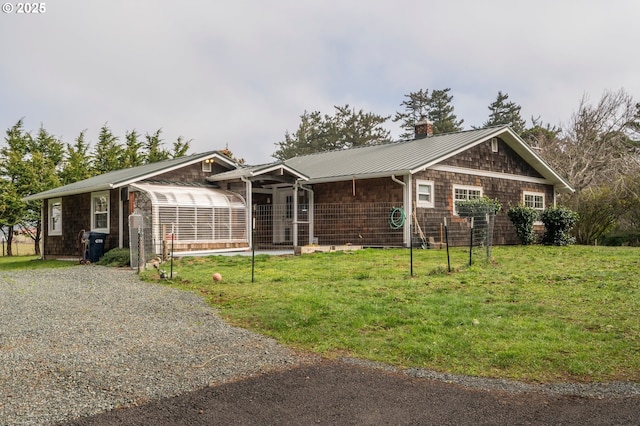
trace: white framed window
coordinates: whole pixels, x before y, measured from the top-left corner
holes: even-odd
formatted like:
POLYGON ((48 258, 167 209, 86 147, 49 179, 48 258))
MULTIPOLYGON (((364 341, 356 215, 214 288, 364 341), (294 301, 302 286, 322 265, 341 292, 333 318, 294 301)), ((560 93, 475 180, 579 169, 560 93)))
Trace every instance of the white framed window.
POLYGON ((212 170, 212 164, 213 160, 206 160, 202 161, 202 171, 205 172, 211 172, 212 170))
POLYGON ((57 198, 48 200, 48 235, 62 235, 62 203, 61 198, 57 198))
POLYGON ((430 181, 422 180, 416 180, 416 206, 419 208, 434 208, 434 182, 430 181))
POLYGON ((466 201, 480 198, 483 196, 482 187, 470 186, 466 186, 454 185, 453 190, 454 210, 454 214, 458 214, 456 205, 458 201, 466 201))
POLYGON ((523 191, 523 205, 540 211, 544 210, 545 206, 545 194, 543 193, 523 191))
POLYGON ((91 212, 92 216, 91 221, 91 227, 92 231, 109 233, 110 213, 110 195, 109 191, 92 193, 91 200, 91 212))
POLYGON ((495 138, 491 138, 491 146, 492 152, 497 153, 498 151, 498 139, 494 137, 495 138))

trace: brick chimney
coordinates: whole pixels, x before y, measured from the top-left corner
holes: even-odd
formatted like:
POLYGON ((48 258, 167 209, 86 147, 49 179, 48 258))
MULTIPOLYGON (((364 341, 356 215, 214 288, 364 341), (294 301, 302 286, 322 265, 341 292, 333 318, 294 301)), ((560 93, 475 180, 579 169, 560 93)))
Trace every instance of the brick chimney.
POLYGON ((415 131, 415 139, 419 139, 433 136, 433 122, 429 121, 427 118, 423 117, 419 121, 415 123, 414 127, 415 131))

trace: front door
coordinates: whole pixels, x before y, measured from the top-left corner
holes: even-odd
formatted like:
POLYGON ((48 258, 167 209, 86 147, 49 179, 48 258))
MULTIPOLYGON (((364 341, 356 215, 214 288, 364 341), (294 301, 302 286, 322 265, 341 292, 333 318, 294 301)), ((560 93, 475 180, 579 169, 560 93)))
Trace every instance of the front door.
POLYGON ((279 188, 275 189, 273 211, 273 240, 274 244, 293 244, 293 189, 279 188))

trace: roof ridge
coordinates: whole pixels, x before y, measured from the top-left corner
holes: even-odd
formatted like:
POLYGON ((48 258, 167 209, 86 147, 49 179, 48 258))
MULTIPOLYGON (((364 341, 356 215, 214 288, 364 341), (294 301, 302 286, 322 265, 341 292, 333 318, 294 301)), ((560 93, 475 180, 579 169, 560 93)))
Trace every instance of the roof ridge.
MULTIPOLYGON (((472 132, 476 132, 491 129, 498 129, 510 126, 506 125, 495 125, 493 126, 487 126, 476 129, 471 129, 435 134, 436 135, 421 138, 405 139, 386 141, 380 143, 363 145, 347 148, 316 152, 294 156, 283 161, 284 162, 297 158, 303 158, 318 155, 331 153, 349 151, 367 148, 398 144, 439 137, 472 132)), ((267 163, 271 165, 275 163, 267 163)))

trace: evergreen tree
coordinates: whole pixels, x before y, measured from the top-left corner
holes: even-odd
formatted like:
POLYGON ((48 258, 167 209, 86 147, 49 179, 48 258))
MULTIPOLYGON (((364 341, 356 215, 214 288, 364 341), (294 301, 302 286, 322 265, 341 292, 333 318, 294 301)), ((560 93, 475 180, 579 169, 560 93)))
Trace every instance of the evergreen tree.
POLYGON ((272 156, 277 159, 283 160, 297 156, 340 149, 346 149, 359 146, 372 145, 390 140, 390 132, 381 126, 390 118, 371 113, 366 113, 361 110, 357 111, 346 104, 345 106, 334 106, 335 112, 333 116, 323 115, 318 111, 310 112, 304 111, 299 126, 295 133, 286 132, 284 140, 275 144, 278 148, 272 156))
POLYGON ((141 151, 143 144, 139 139, 139 135, 135 129, 125 133, 125 138, 126 142, 122 151, 121 168, 128 168, 138 166, 144 164, 144 156, 141 151))
POLYGON ((524 132, 526 123, 522 118, 520 112, 522 107, 511 101, 507 103, 508 95, 499 91, 496 99, 488 108, 490 111, 489 119, 483 124, 483 127, 502 125, 508 125, 518 134, 524 132))
POLYGON ((449 94, 450 88, 439 90, 433 90, 429 102, 429 110, 427 118, 433 122, 433 133, 436 134, 456 132, 463 130, 462 126, 463 120, 457 120, 457 117, 454 113, 454 108, 452 104, 453 96, 449 94))
POLYGON ((458 120, 454 112, 454 107, 452 103, 453 96, 449 94, 450 88, 433 90, 429 96, 429 89, 421 89, 417 92, 412 92, 404 96, 407 98, 401 104, 404 108, 404 112, 396 112, 393 121, 396 122, 401 121, 401 126, 404 131, 400 136, 403 139, 413 139, 415 136, 415 124, 422 119, 426 118, 433 123, 433 134, 437 134, 461 131, 463 120, 458 120))
POLYGON ((95 147, 93 157, 94 159, 93 164, 94 174, 98 175, 104 173, 122 168, 121 162, 123 148, 106 124, 101 128, 98 142, 95 147))
POLYGON ((20 168, 20 164, 26 155, 27 147, 26 135, 23 129, 23 120, 21 119, 12 127, 7 129, 5 139, 6 145, 0 149, 0 173, 1 177, 0 186, 0 222, 1 229, 7 242, 7 255, 12 257, 12 246, 14 231, 23 215, 25 206, 17 190, 20 168))
POLYGON ((417 92, 411 92, 407 95, 405 95, 405 100, 399 105, 404 107, 404 112, 396 112, 396 113, 392 121, 395 122, 401 121, 401 127, 404 132, 400 136, 401 139, 413 139, 415 136, 415 124, 423 118, 428 118, 430 109, 430 105, 431 99, 429 95, 429 89, 421 89, 417 92))
POLYGON ((173 144, 173 151, 170 156, 173 158, 177 158, 182 157, 187 155, 190 148, 191 140, 184 141, 183 137, 179 136, 173 144))
POLYGON ((61 183, 65 185, 82 180, 86 179, 93 176, 93 171, 91 161, 91 157, 89 153, 90 148, 88 143, 85 143, 85 131, 82 131, 75 140, 75 145, 67 144, 65 158, 63 162, 63 167, 60 173, 61 183))
POLYGON ((170 158, 169 152, 162 148, 163 142, 160 136, 161 136, 162 129, 158 129, 155 133, 151 134, 147 133, 145 137, 147 142, 143 145, 146 152, 145 157, 146 163, 152 163, 165 160, 170 158))
POLYGON ((23 202, 22 198, 59 186, 60 182, 58 174, 62 164, 63 154, 63 143, 49 133, 41 126, 35 139, 22 128, 22 119, 15 126, 7 131, 6 144, 0 151, 0 172, 4 180, 3 186, 6 192, 3 202, 6 214, 2 222, 11 234, 17 225, 34 241, 35 253, 40 254, 42 200, 23 202))

